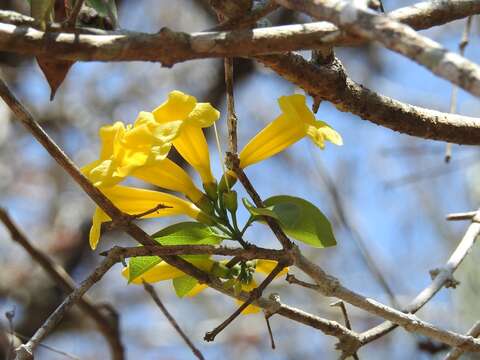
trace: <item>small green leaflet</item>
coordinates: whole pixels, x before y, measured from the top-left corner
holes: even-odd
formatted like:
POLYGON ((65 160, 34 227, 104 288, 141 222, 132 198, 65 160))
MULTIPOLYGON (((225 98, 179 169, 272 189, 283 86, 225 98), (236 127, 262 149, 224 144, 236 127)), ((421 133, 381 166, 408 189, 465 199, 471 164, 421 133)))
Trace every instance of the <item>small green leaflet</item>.
MULTIPOLYGON (((152 236, 156 241, 163 245, 215 245, 220 243, 223 241, 223 237, 218 234, 211 228, 204 224, 193 222, 182 222, 167 227, 159 231, 152 236)), ((161 258, 157 256, 142 256, 129 259, 129 283, 156 265, 161 262, 161 258)), ((205 258, 202 254, 195 256, 184 256, 185 259, 205 258)))
POLYGON ((198 283, 198 280, 188 275, 187 275, 176 278, 171 281, 173 285, 177 296, 181 298, 188 294, 198 283))
POLYGON ((216 245, 222 242, 224 238, 207 225, 196 222, 181 222, 165 228, 152 235, 152 238, 163 245, 216 245))
POLYGON ((129 283, 144 273, 152 268, 156 265, 161 262, 161 258, 157 256, 144 256, 140 257, 135 257, 130 259, 128 264, 129 268, 129 276, 128 281, 129 283))
POLYGON ((278 220, 280 226, 286 234, 313 247, 322 248, 336 245, 336 241, 329 221, 321 211, 315 206, 309 202, 301 198, 283 195, 272 197, 264 201, 265 208, 261 209, 256 208, 256 212, 262 211, 264 216, 271 216, 267 213, 275 213, 272 217, 278 220))

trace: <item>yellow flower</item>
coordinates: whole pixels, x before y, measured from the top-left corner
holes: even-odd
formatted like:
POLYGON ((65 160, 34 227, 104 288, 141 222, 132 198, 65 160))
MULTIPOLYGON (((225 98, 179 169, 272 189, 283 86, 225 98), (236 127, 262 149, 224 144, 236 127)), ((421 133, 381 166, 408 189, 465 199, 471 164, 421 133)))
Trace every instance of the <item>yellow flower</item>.
POLYGON ((207 212, 211 212, 211 203, 207 196, 197 188, 188 174, 182 168, 168 158, 160 161, 155 161, 145 166, 139 167, 133 170, 131 174, 132 176, 159 187, 181 193, 185 195, 196 205, 203 210, 207 212))
POLYGON ((182 157, 199 173, 203 183, 208 184, 216 182, 211 171, 208 145, 205 137, 202 128, 211 126, 219 117, 219 112, 208 103, 197 103, 195 97, 185 94, 179 91, 173 91, 168 95, 168 100, 161 105, 152 112, 155 119, 158 123, 162 124, 161 128, 165 127, 169 129, 169 133, 173 140, 173 144, 182 157))
POLYGON ((290 96, 282 96, 277 100, 283 113, 278 117, 255 136, 244 148, 239 155, 240 163, 240 167, 243 168, 263 160, 280 152, 304 137, 307 136, 318 146, 323 149, 327 140, 337 145, 342 145, 342 138, 336 131, 323 121, 316 120, 314 115, 311 110, 307 107, 305 95, 295 94, 290 96))
MULTIPOLYGON (((143 166, 152 161, 159 161, 165 159, 171 147, 171 138, 162 133, 156 137, 151 134, 156 124, 152 114, 147 112, 140 112, 133 128, 131 125, 126 126, 121 122, 117 122, 111 125, 101 127, 99 131, 99 135, 102 144, 99 159, 94 161, 82 168, 83 173, 90 179, 95 186, 100 187, 109 187, 115 185, 120 182, 126 177, 135 169, 143 166), (162 136, 168 141, 161 140, 162 136)), ((167 131, 162 129, 164 134, 167 131)))
MULTIPOLYGON (((109 188, 102 188, 101 191, 118 207, 124 212, 131 215, 141 214, 148 211, 156 207, 161 204, 167 207, 160 209, 141 217, 143 218, 150 218, 180 215, 186 215, 201 222, 211 224, 212 222, 208 216, 192 203, 172 195, 156 191, 142 189, 117 185, 109 188)), ((94 214, 89 238, 92 249, 96 249, 100 236, 100 228, 102 223, 112 219, 97 206, 94 214)))

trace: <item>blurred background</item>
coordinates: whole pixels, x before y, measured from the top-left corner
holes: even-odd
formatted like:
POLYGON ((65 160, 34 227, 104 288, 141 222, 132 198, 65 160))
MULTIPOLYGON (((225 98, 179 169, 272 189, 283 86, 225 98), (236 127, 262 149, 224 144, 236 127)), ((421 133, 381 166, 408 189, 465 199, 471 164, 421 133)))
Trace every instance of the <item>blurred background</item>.
MULTIPOLYGON (((323 152, 307 140, 302 140, 281 154, 249 169, 248 174, 262 197, 286 193, 307 198, 321 209, 334 224, 338 247, 321 250, 303 247, 305 254, 354 290, 385 303, 405 305, 430 281, 429 270, 443 265, 465 231, 467 222, 445 222, 445 214, 477 209, 480 198, 480 188, 476 181, 480 173, 480 154, 475 147, 454 145, 451 163, 444 162, 446 144, 418 139, 382 128, 336 109, 330 103, 322 103, 316 117, 326 121, 342 134, 345 146, 339 147, 329 144, 323 152), (374 268, 380 269, 381 275, 393 292, 393 299, 374 273, 374 268)), ((140 110, 151 110, 160 104, 171 90, 178 89, 210 102, 222 111, 222 117, 218 123, 224 151, 226 147, 225 100, 222 60, 199 60, 175 65, 171 70, 152 63, 75 63, 52 103, 47 82, 32 58, 0 53, 2 72, 19 97, 37 117, 48 132, 80 167, 96 158, 99 150, 98 127, 116 121, 133 122, 140 110)), ((88 231, 94 206, 92 202, 22 127, 17 124, 4 104, 0 102, 0 206, 5 207, 34 244, 63 265, 76 281, 83 280, 101 259, 99 253, 115 244, 134 245, 131 239, 117 231, 104 234, 98 250, 92 252, 88 245, 88 231)), ((335 359, 334 338, 279 316, 270 319, 277 349, 271 350, 266 325, 261 314, 240 317, 211 343, 203 342, 203 335, 224 320, 235 308, 234 302, 209 289, 194 299, 177 299, 169 282, 154 285, 166 306, 208 359, 335 359)), ((95 301, 109 303, 119 313, 122 336, 128 359, 190 359, 192 355, 141 286, 128 285, 120 273, 122 265, 117 265, 89 293, 95 301)), ((375 44, 358 48, 342 48, 335 51, 354 80, 382 94, 413 104, 448 112, 452 86, 421 67, 375 44)), ((9 328, 5 312, 15 309, 13 325, 19 336, 29 337, 62 300, 64 295, 18 245, 12 242, 4 228, 0 225, 0 325, 9 328)), ((277 97, 301 91, 268 69, 249 60, 238 60, 235 64, 235 98, 239 124, 239 148, 278 114, 277 97)), ((118 2, 120 28, 154 33, 163 27, 189 32, 209 29, 217 20, 204 1, 176 1, 140 0, 118 2)), ((462 283, 456 290, 444 289, 419 313, 420 318, 449 329, 465 333, 480 316, 478 268, 480 249, 474 248, 454 276, 462 283)), ((38 359, 108 359, 109 346, 91 321, 77 310, 70 314, 43 344, 68 354, 59 354, 43 346, 38 349, 38 359)), ((366 359, 421 359, 442 358, 444 347, 399 329, 360 350, 359 357, 366 359)), ((266 292, 279 292, 282 302, 343 323, 339 308, 328 306, 333 300, 278 279, 266 292)), ((465 19, 421 32, 457 52, 465 19)), ((382 320, 347 305, 354 331, 363 331, 382 320)), ((263 225, 254 225, 247 234, 248 240, 262 246, 278 246, 271 235, 263 225)), ((458 113, 479 117, 478 100, 459 90, 458 113)), ((476 62, 480 61, 479 33, 480 23, 474 20, 466 56, 476 62)), ((305 17, 280 9, 268 17, 272 25, 310 21, 305 17)), ((0 7, 29 14, 28 3, 23 0, 0 0, 0 7)), ((153 232, 179 219, 159 219, 140 223, 147 230, 153 232)), ((217 176, 221 176, 221 165, 212 134, 208 134, 211 141, 212 165, 217 176)), ((384 0, 386 11, 413 4, 409 1, 384 0)))

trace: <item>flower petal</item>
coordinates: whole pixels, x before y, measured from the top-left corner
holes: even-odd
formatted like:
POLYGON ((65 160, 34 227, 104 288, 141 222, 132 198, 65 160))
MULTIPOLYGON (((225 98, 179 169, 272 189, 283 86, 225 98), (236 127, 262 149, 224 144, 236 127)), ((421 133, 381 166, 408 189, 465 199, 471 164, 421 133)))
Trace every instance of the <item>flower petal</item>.
POLYGON ((118 141, 123 135, 125 131, 125 125, 121 122, 115 122, 114 124, 101 127, 99 131, 99 136, 101 140, 101 144, 100 159, 102 160, 109 159, 114 153, 115 146, 117 145, 118 141))
POLYGON ((282 151, 304 137, 306 130, 304 124, 290 121, 288 117, 281 115, 269 124, 254 137, 250 141, 239 154, 240 162, 240 167, 243 168, 266 159, 282 151))
POLYGON ((180 134, 173 142, 174 146, 181 155, 199 174, 204 184, 216 182, 211 171, 208 145, 204 134, 201 128, 188 125, 184 125, 180 134))
POLYGON ((203 195, 201 191, 196 187, 188 174, 179 166, 168 158, 162 161, 156 161, 151 163, 147 166, 138 168, 132 172, 133 176, 156 186, 166 189, 179 192, 184 194, 194 202, 197 202, 203 195))
POLYGON ((197 127, 205 128, 213 125, 213 123, 219 119, 220 115, 219 111, 214 108, 210 103, 197 103, 194 108, 188 116, 185 121, 186 124, 197 127))
POLYGON ((152 112, 157 122, 162 123, 175 120, 183 120, 187 118, 190 113, 194 108, 196 104, 196 100, 195 97, 186 94, 180 91, 175 90, 171 92, 168 96, 168 100, 162 104, 158 107, 152 112))
MULTIPOLYGON (((277 261, 262 259, 258 259, 256 265, 256 271, 269 275, 277 265, 278 263, 277 261)), ((275 278, 279 277, 288 273, 288 267, 286 267, 278 274, 277 274, 275 278)))
POLYGON ((204 284, 198 284, 184 296, 189 297, 193 297, 197 295, 201 292, 207 288, 208 288, 208 286, 204 284))
MULTIPOLYGON (((261 311, 261 308, 258 307, 253 305, 248 305, 242 312, 243 315, 253 314, 257 313, 261 311)), ((257 287, 257 283, 253 280, 248 284, 242 284, 242 290, 247 292, 251 291, 257 287)), ((241 306, 244 302, 236 299, 237 305, 241 306)))
POLYGON ((334 144, 339 145, 343 145, 343 141, 341 135, 326 123, 322 121, 316 121, 313 125, 309 125, 307 129, 307 134, 312 141, 318 146, 322 149, 325 147, 324 141, 327 140, 334 144))
MULTIPOLYGON (((185 275, 185 273, 163 261, 162 261, 146 272, 140 276, 132 280, 131 283, 136 284, 142 284, 144 281, 149 283, 153 283, 166 280, 170 280, 185 275)), ((128 279, 129 275, 129 268, 125 267, 122 271, 122 275, 128 279)))
POLYGON ((92 249, 95 250, 98 244, 100 237, 101 224, 104 222, 109 220, 108 216, 98 207, 96 207, 93 217, 92 222, 92 224, 89 235, 89 242, 92 249))
POLYGON ((283 96, 278 99, 278 102, 283 114, 290 118, 291 122, 292 121, 303 123, 314 123, 316 119, 312 111, 307 107, 306 102, 306 96, 299 94, 295 94, 288 96, 283 96))

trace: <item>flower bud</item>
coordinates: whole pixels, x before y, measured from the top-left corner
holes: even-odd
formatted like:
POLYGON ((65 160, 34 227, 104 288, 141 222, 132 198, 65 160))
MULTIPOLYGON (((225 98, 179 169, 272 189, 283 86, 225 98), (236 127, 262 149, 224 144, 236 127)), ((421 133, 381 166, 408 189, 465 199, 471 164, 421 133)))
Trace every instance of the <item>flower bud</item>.
POLYGON ((227 171, 222 177, 218 186, 219 192, 223 193, 227 191, 233 187, 237 180, 237 176, 236 175, 233 171, 229 170, 227 170, 227 171))
POLYGON ((207 183, 204 183, 203 186, 204 189, 207 194, 207 195, 211 200, 216 201, 218 197, 218 192, 217 194, 218 189, 217 184, 216 182, 211 182, 207 183))
POLYGON ((236 191, 230 191, 222 194, 222 197, 225 208, 231 212, 231 213, 235 213, 237 210, 238 206, 237 195, 236 191))

